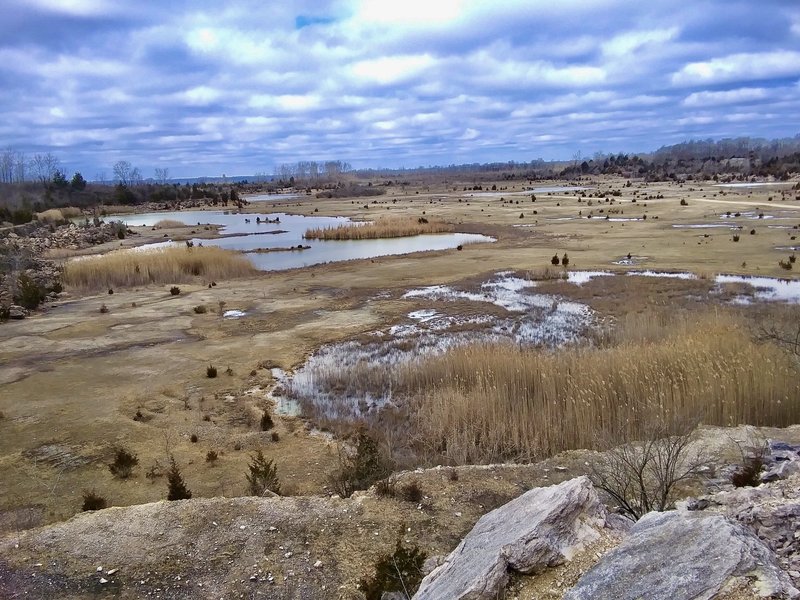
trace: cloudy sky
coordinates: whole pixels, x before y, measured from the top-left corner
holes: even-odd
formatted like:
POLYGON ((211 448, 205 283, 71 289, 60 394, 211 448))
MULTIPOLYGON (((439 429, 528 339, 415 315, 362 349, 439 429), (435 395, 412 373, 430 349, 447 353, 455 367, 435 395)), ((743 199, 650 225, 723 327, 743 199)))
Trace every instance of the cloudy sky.
POLYGON ((342 159, 357 167, 392 167, 491 161, 571 158, 575 152, 644 151, 687 139, 738 136, 787 137, 800 133, 800 0, 299 0, 292 2, 233 0, 224 3, 195 0, 3 0, 0 22, 0 145, 29 153, 53 151, 70 172, 77 169, 91 179, 121 159, 130 160, 148 178, 156 167, 168 167, 172 176, 270 173, 282 161, 342 159))

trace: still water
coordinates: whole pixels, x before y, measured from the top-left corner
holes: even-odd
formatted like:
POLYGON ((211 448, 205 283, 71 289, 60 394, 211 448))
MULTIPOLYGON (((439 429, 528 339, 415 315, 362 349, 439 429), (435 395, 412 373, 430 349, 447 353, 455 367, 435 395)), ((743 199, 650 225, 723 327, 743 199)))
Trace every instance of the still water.
MULTIPOLYGON (((396 238, 369 240, 337 241, 306 240, 302 237, 307 229, 319 227, 333 227, 352 222, 347 218, 291 215, 283 213, 259 214, 237 214, 220 211, 181 211, 148 213, 132 215, 110 216, 109 220, 120 219, 130 226, 151 226, 162 220, 172 220, 199 227, 206 225, 220 225, 222 238, 207 240, 194 239, 194 243, 247 252, 257 250, 294 248, 308 245, 309 249, 250 253, 246 254, 256 267, 262 270, 281 270, 309 266, 323 263, 426 251, 451 249, 461 245, 479 242, 494 242, 494 238, 478 234, 456 233, 435 234, 396 238), (266 223, 267 219, 280 221, 266 223)), ((172 245, 172 241, 140 247, 144 249, 172 245)))

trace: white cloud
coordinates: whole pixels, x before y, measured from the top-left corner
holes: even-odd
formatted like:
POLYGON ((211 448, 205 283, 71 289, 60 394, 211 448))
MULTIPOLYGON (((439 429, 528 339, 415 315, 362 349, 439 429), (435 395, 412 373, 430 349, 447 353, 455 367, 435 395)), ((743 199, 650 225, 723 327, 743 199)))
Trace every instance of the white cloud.
POLYGON ((441 25, 457 19, 462 13, 465 4, 464 0, 404 0, 400 2, 396 0, 362 0, 356 7, 355 19, 369 23, 378 23, 391 26, 402 25, 420 25, 424 26, 434 24, 441 25))
POLYGON ((738 81, 766 79, 778 77, 794 76, 800 74, 800 51, 780 50, 771 52, 749 53, 738 53, 703 61, 694 62, 686 65, 672 76, 672 82, 677 85, 711 84, 738 81))
POLYGON ((761 88, 741 88, 739 89, 724 91, 708 91, 692 93, 683 100, 682 105, 689 107, 699 107, 703 108, 713 106, 736 104, 746 102, 751 102, 765 99, 769 94, 768 90, 761 88))
POLYGON ((660 46, 673 39, 677 35, 679 31, 677 27, 672 27, 668 29, 626 32, 612 38, 608 41, 603 43, 601 47, 603 53, 611 57, 622 57, 629 56, 638 51, 645 46, 660 46))
POLYGON ((420 74, 433 65, 435 61, 430 55, 422 54, 418 55, 392 56, 360 61, 351 66, 351 71, 356 79, 375 82, 381 84, 393 84, 409 79, 420 74))

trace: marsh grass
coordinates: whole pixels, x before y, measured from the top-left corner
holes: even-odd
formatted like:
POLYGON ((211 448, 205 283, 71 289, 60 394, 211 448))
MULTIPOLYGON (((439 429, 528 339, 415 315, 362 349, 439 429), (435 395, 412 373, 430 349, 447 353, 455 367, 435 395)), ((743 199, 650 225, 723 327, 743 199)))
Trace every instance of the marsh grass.
POLYGON ((101 216, 113 215, 120 214, 130 214, 136 212, 136 207, 128 205, 105 205, 101 207, 100 212, 101 216))
POLYGON ((100 256, 71 261, 65 265, 62 278, 65 285, 87 291, 112 288, 187 282, 192 282, 198 278, 218 280, 249 276, 258 272, 242 254, 215 247, 204 247, 190 248, 172 247, 148 251, 116 251, 100 256))
POLYGON ((454 229, 450 224, 438 221, 430 221, 413 217, 386 217, 371 223, 360 224, 356 223, 344 224, 334 227, 311 228, 305 231, 304 239, 334 240, 358 240, 402 237, 435 233, 450 232, 454 229))
POLYGON ((535 281, 562 280, 566 280, 568 277, 568 271, 565 269, 548 266, 546 267, 529 270, 525 273, 525 277, 530 280, 535 281))
POLYGON ((742 424, 786 426, 800 419, 800 371, 784 352, 771 345, 756 345, 743 326, 717 316, 703 317, 689 330, 687 323, 672 334, 658 334, 654 326, 645 326, 640 337, 632 335, 635 325, 606 347, 574 347, 551 352, 506 345, 466 346, 407 370, 400 376, 404 386, 413 391, 416 435, 428 453, 442 455, 458 464, 502 460, 528 460, 575 448, 592 448, 599 436, 614 435, 619 443, 639 439, 653 422, 672 423, 695 418, 706 424, 728 426, 742 424))
POLYGON ((42 212, 36 213, 36 219, 41 222, 48 223, 60 223, 71 218, 80 217, 83 213, 78 207, 63 207, 58 209, 49 209, 42 212))
POLYGON ((187 225, 180 221, 169 219, 164 219, 155 223, 154 226, 155 229, 169 229, 187 227, 187 225))
MULTIPOLYGON (((303 410, 324 422, 341 397, 381 397, 390 391, 395 409, 370 416, 370 426, 388 438, 408 440, 402 452, 414 457, 411 463, 456 464, 536 460, 569 449, 594 448, 600 439, 622 443, 643 438, 654 423, 700 422, 709 425, 732 426, 744 423, 768 426, 787 426, 800 420, 800 367, 787 353, 770 343, 757 343, 742 316, 727 310, 677 313, 665 309, 629 314, 581 345, 549 350, 502 343, 456 347, 437 357, 428 357, 399 367, 360 362, 351 368, 316 373, 316 384, 332 394, 325 411, 303 410)), ((336 422, 324 425, 336 429, 336 422)))

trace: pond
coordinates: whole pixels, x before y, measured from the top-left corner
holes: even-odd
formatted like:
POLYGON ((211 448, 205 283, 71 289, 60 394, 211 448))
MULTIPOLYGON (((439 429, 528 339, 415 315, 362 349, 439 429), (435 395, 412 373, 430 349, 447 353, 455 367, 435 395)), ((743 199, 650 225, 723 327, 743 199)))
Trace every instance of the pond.
MULTIPOLYGON (((478 234, 456 233, 422 235, 409 237, 369 240, 335 241, 306 240, 302 237, 308 228, 331 227, 352 222, 344 217, 301 216, 282 213, 260 214, 240 214, 224 211, 174 211, 115 216, 108 217, 109 220, 120 219, 130 226, 152 226, 162 220, 173 220, 189 225, 221 225, 221 238, 205 240, 194 239, 194 243, 246 252, 249 259, 260 270, 281 270, 304 267, 324 263, 426 251, 452 249, 462 245, 481 242, 494 242, 494 238, 478 234)), ((143 246, 139 249, 155 248, 173 244, 169 242, 143 246)))

